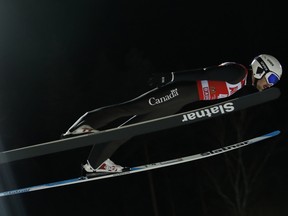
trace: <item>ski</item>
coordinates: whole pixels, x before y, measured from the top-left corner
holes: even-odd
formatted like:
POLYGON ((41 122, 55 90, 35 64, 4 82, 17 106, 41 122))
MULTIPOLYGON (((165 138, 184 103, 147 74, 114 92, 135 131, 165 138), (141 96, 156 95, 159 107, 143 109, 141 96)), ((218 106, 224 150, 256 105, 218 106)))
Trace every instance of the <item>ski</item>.
POLYGON ((271 138, 279 134, 281 132, 278 130, 273 131, 273 132, 240 142, 227 146, 219 148, 209 151, 188 156, 178 158, 170 160, 159 162, 138 166, 130 168, 130 170, 119 173, 106 174, 98 176, 92 177, 80 177, 44 184, 13 190, 2 192, 0 192, 0 197, 8 196, 42 190, 65 186, 69 185, 82 183, 92 181, 109 178, 127 175, 130 174, 142 172, 154 169, 157 169, 170 166, 206 158, 221 154, 237 149, 247 146, 251 144, 259 142, 266 139, 271 138))
POLYGON ((29 158, 73 149, 83 147, 100 144, 106 142, 123 139, 136 136, 171 128, 185 125, 205 120, 227 114, 238 111, 276 99, 280 96, 280 89, 273 87, 261 92, 253 93, 248 95, 242 96, 201 108, 160 118, 124 126, 117 128, 110 129, 96 133, 58 140, 29 146, 6 151, 0 153, 0 164, 29 158))

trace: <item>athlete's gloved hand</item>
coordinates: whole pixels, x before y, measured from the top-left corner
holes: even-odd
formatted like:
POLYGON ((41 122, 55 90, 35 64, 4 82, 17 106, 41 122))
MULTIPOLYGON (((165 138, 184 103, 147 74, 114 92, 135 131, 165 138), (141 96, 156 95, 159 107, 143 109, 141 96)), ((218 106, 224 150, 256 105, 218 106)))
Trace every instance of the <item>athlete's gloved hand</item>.
POLYGON ((160 87, 165 85, 171 82, 173 82, 174 78, 174 76, 173 72, 169 73, 162 73, 152 74, 152 75, 148 81, 148 85, 151 87, 160 87))

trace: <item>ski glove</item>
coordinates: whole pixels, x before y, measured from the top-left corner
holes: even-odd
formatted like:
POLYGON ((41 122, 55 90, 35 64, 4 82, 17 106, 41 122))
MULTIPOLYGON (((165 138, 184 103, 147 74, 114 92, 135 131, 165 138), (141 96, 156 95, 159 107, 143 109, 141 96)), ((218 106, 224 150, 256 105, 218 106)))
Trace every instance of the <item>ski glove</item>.
POLYGON ((173 82, 174 78, 174 73, 172 72, 170 73, 162 73, 152 74, 152 76, 148 81, 148 85, 151 87, 160 87, 165 85, 171 82, 173 82))

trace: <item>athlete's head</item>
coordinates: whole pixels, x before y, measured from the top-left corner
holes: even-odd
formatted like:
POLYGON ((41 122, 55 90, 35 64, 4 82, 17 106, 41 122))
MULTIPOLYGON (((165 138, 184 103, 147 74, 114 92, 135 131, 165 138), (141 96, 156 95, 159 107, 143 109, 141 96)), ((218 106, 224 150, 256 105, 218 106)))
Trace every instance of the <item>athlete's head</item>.
POLYGON ((282 75, 282 67, 279 61, 274 57, 270 55, 265 54, 261 54, 253 59, 251 66, 253 74, 253 86, 254 84, 257 88, 257 89, 261 91, 274 85, 279 81, 282 75))

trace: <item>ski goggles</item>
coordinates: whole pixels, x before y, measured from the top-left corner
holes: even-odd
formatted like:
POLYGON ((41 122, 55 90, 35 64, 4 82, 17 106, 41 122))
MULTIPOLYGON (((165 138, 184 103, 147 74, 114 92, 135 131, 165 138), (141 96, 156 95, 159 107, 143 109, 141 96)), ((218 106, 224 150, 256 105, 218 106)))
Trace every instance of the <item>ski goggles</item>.
POLYGON ((268 84, 273 85, 275 85, 280 79, 278 75, 273 72, 269 72, 265 74, 265 78, 268 84))

